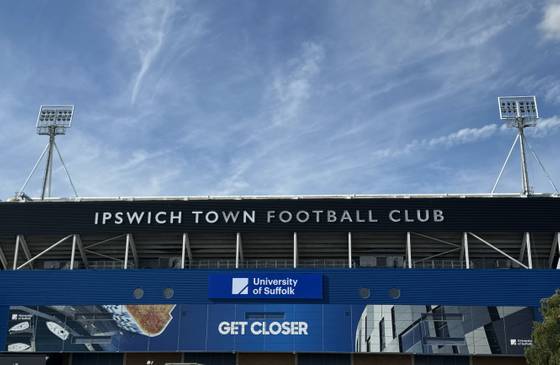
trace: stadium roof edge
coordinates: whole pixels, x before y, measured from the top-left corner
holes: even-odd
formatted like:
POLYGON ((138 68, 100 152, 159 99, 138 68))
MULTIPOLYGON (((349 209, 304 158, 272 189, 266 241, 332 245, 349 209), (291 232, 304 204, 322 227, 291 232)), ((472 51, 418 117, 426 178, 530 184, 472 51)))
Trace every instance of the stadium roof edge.
POLYGON ((47 198, 40 200, 39 198, 28 200, 8 199, 7 202, 25 202, 29 203, 38 202, 76 202, 99 201, 152 201, 179 200, 190 201, 213 200, 269 200, 273 199, 290 200, 331 199, 393 199, 430 198, 517 198, 525 199, 529 198, 560 198, 560 194, 541 193, 525 196, 517 193, 510 193, 490 194, 486 193, 474 194, 446 193, 448 194, 353 194, 331 195, 230 195, 222 196, 218 195, 190 196, 128 196, 106 197, 47 198))

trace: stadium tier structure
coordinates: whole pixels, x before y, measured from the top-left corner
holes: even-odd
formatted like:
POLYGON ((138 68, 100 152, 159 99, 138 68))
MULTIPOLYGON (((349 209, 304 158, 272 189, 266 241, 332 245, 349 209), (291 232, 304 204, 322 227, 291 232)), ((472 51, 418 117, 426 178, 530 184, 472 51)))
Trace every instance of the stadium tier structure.
POLYGON ((560 197, 548 194, 518 195, 514 194, 470 195, 310 196, 107 198, 48 199, 40 201, 0 202, 0 328, 1 364, 55 364, 155 364, 178 363, 227 364, 524 364, 523 352, 531 343, 532 322, 539 319, 539 302, 560 287, 560 197))

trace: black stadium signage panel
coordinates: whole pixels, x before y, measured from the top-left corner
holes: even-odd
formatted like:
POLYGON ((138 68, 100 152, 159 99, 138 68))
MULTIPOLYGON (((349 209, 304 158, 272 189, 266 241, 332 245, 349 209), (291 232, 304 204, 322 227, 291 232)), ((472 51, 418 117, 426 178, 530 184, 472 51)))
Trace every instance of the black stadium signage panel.
POLYGON ((106 232, 219 231, 225 232, 244 231, 462 231, 558 231, 560 227, 560 198, 536 198, 401 198, 305 199, 175 200, 123 200, 64 202, 10 202, 0 203, 0 233, 5 234, 41 234, 106 232))

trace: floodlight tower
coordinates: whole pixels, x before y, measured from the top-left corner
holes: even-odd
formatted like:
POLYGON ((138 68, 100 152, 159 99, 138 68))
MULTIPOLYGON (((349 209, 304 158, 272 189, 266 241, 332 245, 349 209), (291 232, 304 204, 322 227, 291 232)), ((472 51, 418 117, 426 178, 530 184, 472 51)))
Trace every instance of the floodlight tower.
POLYGON ((75 194, 77 197, 77 193, 67 168, 60 152, 57 146, 55 139, 57 135, 64 135, 67 128, 70 128, 74 112, 74 105, 53 106, 47 105, 41 105, 38 116, 36 127, 37 135, 49 135, 49 140, 38 160, 36 162, 31 172, 20 189, 16 194, 16 199, 31 200, 23 191, 36 170, 46 153, 47 153, 47 159, 42 186, 41 201, 46 197, 50 197, 51 190, 52 172, 54 151, 56 151, 75 194))
MULTIPOLYGON (((524 129, 528 127, 534 127, 539 116, 538 109, 535 96, 508 96, 504 97, 498 97, 498 103, 500 115, 500 119, 508 121, 509 126, 517 129, 518 134, 510 151, 510 155, 517 140, 520 144, 521 170, 523 195, 528 196, 531 192, 527 167, 526 148, 526 141, 524 129)), ((503 167, 500 175, 503 171, 503 167)))
POLYGON ((42 135, 48 135, 49 137, 47 160, 42 187, 41 201, 45 198, 45 195, 50 198, 51 189, 53 158, 54 149, 56 148, 60 156, 55 140, 56 135, 64 135, 67 128, 70 128, 74 110, 74 106, 50 106, 42 105, 37 118, 37 134, 42 135))

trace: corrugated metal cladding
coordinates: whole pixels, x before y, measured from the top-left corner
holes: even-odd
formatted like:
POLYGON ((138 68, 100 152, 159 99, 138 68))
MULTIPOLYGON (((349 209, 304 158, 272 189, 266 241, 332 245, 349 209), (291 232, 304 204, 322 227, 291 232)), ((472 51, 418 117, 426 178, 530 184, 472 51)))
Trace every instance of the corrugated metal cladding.
MULTIPOLYGON (((417 304, 436 303, 441 305, 506 306, 538 306, 540 299, 552 295, 560 283, 560 270, 452 270, 431 270, 413 269, 403 270, 381 269, 331 269, 327 270, 297 270, 298 273, 324 274, 325 295, 322 300, 282 300, 283 303, 364 304, 417 304), (360 295, 361 288, 370 288, 371 296, 364 300, 360 295), (393 288, 400 289, 400 297, 394 300, 388 291, 393 288)), ((0 279, 3 294, 0 298, 0 305, 62 305, 168 303, 199 304, 220 303, 220 301, 208 299, 208 275, 228 273, 222 270, 90 270, 30 271, 0 271, 0 279), (143 288, 144 294, 143 299, 135 299, 132 292, 137 288, 143 288), (174 294, 172 299, 165 299, 163 291, 172 287, 174 294)), ((266 274, 271 271, 253 270, 238 270, 230 272, 240 276, 245 272, 266 274)), ((274 270, 275 274, 295 272, 288 270, 274 270)))
POLYGON ((0 232, 5 235, 24 234, 93 233, 135 232, 204 231, 209 230, 227 232, 243 231, 247 232, 282 231, 475 231, 557 231, 560 219, 560 199, 551 197, 513 198, 417 198, 301 199, 181 200, 53 202, 0 202, 0 232), (139 222, 130 223, 130 219, 118 220, 114 218, 119 211, 126 217, 126 213, 144 213, 139 222), (231 218, 226 224, 223 212, 241 212, 235 223, 231 218), (254 221, 243 220, 243 210, 254 214, 254 221), (430 215, 427 222, 417 218, 417 210, 421 211, 423 220, 427 211, 430 215), (160 223, 154 221, 156 212, 166 213, 159 216, 160 223), (335 212, 330 222, 327 214, 329 210, 335 212), (391 221, 390 216, 394 209, 399 211, 391 221), (206 217, 206 213, 211 211, 219 214, 206 217), (296 219, 298 211, 308 212, 300 215, 300 220, 296 219), (443 220, 433 219, 439 213, 443 220), (344 210, 348 212, 347 218, 343 220, 344 210), (103 213, 108 213, 103 223, 103 213), (404 215, 408 210, 408 220, 404 215), (153 213, 148 220, 148 212, 153 213), (176 216, 172 221, 172 211, 176 216), (282 210, 287 212, 281 217, 282 210), (359 218, 355 211, 360 211, 359 218))

